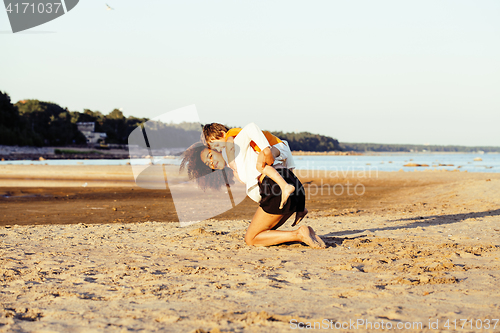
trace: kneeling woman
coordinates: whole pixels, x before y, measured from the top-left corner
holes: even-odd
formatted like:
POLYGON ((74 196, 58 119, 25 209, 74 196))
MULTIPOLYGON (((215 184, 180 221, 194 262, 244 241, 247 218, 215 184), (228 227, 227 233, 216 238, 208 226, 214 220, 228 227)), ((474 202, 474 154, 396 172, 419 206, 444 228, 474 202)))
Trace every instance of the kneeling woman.
MULTIPOLYGON (((283 208, 279 209, 281 198, 281 191, 279 186, 267 176, 259 180, 260 205, 252 219, 245 236, 245 241, 248 245, 261 246, 267 246, 290 242, 302 242, 314 248, 325 248, 325 244, 320 237, 316 235, 313 229, 307 226, 302 226, 292 231, 285 231, 275 230, 285 223, 292 214, 296 215, 293 226, 300 222, 308 212, 305 206, 305 193, 302 184, 290 170, 278 164, 274 166, 286 182, 294 186, 296 190, 289 198, 283 208)), ((201 189, 219 189, 226 185, 223 175, 218 179, 210 177, 213 183, 205 183, 205 177, 199 177, 205 175, 216 169, 226 169, 232 183, 233 172, 226 168, 227 165, 221 153, 210 149, 200 143, 192 146, 185 152, 181 165, 181 170, 186 167, 190 179, 196 179, 201 189)))

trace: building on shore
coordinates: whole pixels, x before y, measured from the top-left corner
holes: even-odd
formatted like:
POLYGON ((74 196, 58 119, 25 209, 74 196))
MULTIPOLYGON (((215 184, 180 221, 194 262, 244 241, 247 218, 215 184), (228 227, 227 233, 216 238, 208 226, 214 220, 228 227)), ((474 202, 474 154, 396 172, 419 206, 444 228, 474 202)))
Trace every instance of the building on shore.
POLYGON ((86 137, 86 141, 88 145, 104 144, 107 137, 106 133, 95 132, 95 122, 77 122, 76 124, 78 128, 79 131, 86 137))

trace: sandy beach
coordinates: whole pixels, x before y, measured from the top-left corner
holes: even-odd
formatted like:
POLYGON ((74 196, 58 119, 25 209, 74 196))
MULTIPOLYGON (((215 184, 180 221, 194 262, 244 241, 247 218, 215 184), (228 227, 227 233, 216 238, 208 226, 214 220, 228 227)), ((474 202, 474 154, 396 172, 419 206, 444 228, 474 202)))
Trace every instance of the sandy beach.
MULTIPOLYGON (((246 246, 243 237, 257 205, 247 198, 235 208, 211 219, 188 227, 180 227, 169 191, 141 189, 135 185, 130 166, 68 166, 0 166, 0 269, 1 289, 0 332, 242 332, 291 332, 306 326, 345 332, 396 330, 418 332, 500 330, 500 174, 422 171, 335 174, 330 172, 297 171, 305 186, 309 215, 302 223, 313 227, 328 246, 323 250, 316 250, 299 243, 260 248, 246 246)), ((283 228, 290 229, 291 220, 283 228)))

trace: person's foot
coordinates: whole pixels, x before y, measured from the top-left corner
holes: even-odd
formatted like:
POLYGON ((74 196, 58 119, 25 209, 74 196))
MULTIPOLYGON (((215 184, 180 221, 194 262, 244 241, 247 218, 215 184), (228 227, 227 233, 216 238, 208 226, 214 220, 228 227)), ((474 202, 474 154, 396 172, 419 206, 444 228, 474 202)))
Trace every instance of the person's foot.
POLYGON ((281 202, 279 208, 281 210, 286 203, 289 197, 295 190, 295 186, 288 184, 287 184, 283 190, 282 188, 281 195, 281 202))
POLYGON ((308 227, 310 231, 310 233, 316 241, 316 242, 320 244, 321 248, 326 248, 326 245, 322 239, 316 234, 312 228, 313 227, 308 227))
POLYGON ((296 212, 295 219, 295 220, 292 225, 292 227, 296 225, 301 222, 306 215, 307 215, 308 211, 306 208, 305 208, 303 212, 296 212))
POLYGON ((317 237, 312 229, 312 228, 306 226, 302 226, 296 231, 298 231, 298 235, 300 240, 304 243, 313 248, 318 249, 325 248, 325 244, 321 241, 322 242, 318 242, 317 237))

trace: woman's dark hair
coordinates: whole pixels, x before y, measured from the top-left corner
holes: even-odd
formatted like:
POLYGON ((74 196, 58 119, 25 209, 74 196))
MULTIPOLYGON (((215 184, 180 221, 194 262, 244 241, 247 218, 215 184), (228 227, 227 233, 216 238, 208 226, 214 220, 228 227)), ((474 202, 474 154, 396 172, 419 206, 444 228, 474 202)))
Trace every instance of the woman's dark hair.
POLYGON ((214 172, 220 170, 214 170, 203 163, 200 156, 201 152, 207 147, 200 142, 198 142, 189 147, 183 154, 183 158, 179 168, 180 173, 183 169, 187 168, 188 176, 190 180, 195 180, 201 189, 205 190, 208 189, 217 189, 217 190, 226 185, 226 181, 224 178, 224 171, 227 176, 227 181, 229 185, 234 184, 234 178, 233 171, 226 166, 221 172, 214 172))

